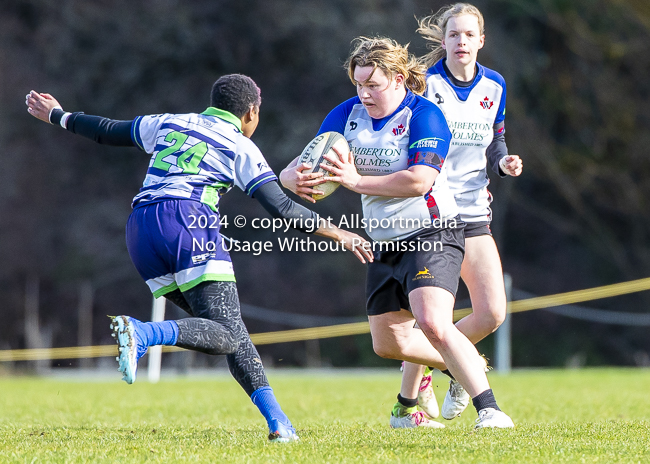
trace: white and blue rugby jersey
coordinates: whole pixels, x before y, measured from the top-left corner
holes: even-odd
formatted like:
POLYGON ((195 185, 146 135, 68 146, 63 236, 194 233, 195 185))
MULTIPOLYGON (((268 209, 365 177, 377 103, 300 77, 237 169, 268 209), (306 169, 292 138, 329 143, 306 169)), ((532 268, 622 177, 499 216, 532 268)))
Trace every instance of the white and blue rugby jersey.
POLYGON ((451 82, 443 67, 443 60, 439 60, 427 73, 427 86, 424 96, 438 106, 445 115, 453 136, 445 164, 449 185, 458 205, 462 219, 466 222, 490 221, 491 212, 489 207, 492 197, 487 189, 489 182, 486 167, 486 151, 494 137, 494 126, 505 121, 506 86, 503 77, 494 71, 477 64, 477 73, 473 82, 469 87, 458 87, 451 82))
POLYGON ((143 186, 133 200, 133 207, 169 199, 185 199, 199 201, 209 206, 216 212, 220 197, 235 185, 251 195, 262 185, 277 178, 256 145, 241 133, 241 120, 227 111, 211 107, 201 114, 163 114, 137 117, 132 123, 131 136, 137 146, 152 156, 143 186))
POLYGON ((371 230, 366 226, 366 231, 373 240, 380 241, 402 240, 424 228, 416 225, 429 223, 436 218, 440 221, 451 220, 459 214, 453 196, 447 186, 443 164, 447 155, 451 134, 441 111, 429 101, 409 91, 403 101, 393 114, 381 119, 372 119, 357 96, 341 104, 329 113, 319 130, 319 134, 329 131, 341 132, 350 144, 359 174, 375 176, 387 175, 417 165, 431 166, 440 172, 431 190, 422 197, 401 198, 367 195, 362 195, 363 214, 365 219, 377 219, 391 225, 371 230), (399 218, 414 220, 405 221, 399 218))

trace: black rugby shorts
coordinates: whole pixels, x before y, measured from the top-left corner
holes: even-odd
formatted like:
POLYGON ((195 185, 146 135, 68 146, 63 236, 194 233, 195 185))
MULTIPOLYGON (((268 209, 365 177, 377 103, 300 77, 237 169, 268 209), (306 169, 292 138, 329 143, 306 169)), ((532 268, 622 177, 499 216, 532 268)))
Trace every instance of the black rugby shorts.
POLYGON ((447 290, 455 297, 458 285, 464 253, 463 221, 459 221, 459 227, 454 229, 431 230, 426 229, 402 241, 394 242, 396 250, 386 249, 378 250, 378 246, 375 242, 374 261, 368 265, 366 288, 367 315, 378 315, 402 309, 410 310, 408 295, 412 290, 422 287, 438 287, 447 290), (439 244, 435 246, 437 242, 443 244, 440 251, 439 244), (423 242, 429 242, 431 247, 426 246, 423 242), (432 251, 421 251, 428 248, 432 251))
POLYGON ((465 238, 469 238, 484 235, 492 235, 491 230, 489 224, 491 223, 488 221, 482 221, 478 222, 467 222, 464 230, 464 234, 465 238))

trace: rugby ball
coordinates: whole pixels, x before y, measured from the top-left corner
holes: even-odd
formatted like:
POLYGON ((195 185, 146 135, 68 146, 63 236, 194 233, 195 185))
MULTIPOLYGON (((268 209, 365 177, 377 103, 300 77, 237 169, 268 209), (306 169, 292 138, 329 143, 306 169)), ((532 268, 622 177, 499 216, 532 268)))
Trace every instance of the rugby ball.
MULTIPOLYGON (((316 137, 305 147, 300 156, 299 163, 306 163, 311 165, 312 168, 301 171, 305 174, 323 172, 325 177, 330 177, 334 175, 321 168, 321 163, 328 165, 333 165, 325 159, 323 155, 330 154, 335 157, 339 155, 331 148, 336 147, 341 153, 345 154, 349 153, 350 149, 349 144, 342 134, 335 132, 325 132, 316 137)), ((316 193, 311 196, 316 200, 321 200, 332 194, 340 185, 339 183, 330 181, 313 187, 325 193, 322 195, 316 193)))

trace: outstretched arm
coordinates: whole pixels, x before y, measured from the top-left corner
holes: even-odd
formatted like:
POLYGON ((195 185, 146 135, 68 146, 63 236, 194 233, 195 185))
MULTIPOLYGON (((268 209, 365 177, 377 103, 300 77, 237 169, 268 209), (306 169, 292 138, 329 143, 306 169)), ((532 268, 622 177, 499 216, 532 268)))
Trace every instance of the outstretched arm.
POLYGON ((32 91, 26 95, 26 104, 29 113, 38 119, 51 124, 57 124, 72 132, 90 139, 98 143, 116 146, 135 146, 131 136, 132 121, 118 121, 96 116, 85 115, 84 113, 68 113, 62 110, 61 106, 57 100, 49 94, 32 91))
POLYGON ((373 261, 373 256, 370 250, 370 244, 364 239, 358 235, 348 231, 342 230, 322 219, 314 212, 296 203, 286 196, 276 181, 270 181, 261 186, 254 192, 253 197, 258 200, 265 210, 275 218, 289 219, 291 227, 306 233, 313 233, 342 243, 345 248, 352 252, 362 263, 373 261))
POLYGON ((53 109, 61 109, 61 106, 57 100, 49 94, 45 93, 39 93, 32 90, 26 96, 27 111, 33 116, 47 123, 52 123, 49 118, 53 109))

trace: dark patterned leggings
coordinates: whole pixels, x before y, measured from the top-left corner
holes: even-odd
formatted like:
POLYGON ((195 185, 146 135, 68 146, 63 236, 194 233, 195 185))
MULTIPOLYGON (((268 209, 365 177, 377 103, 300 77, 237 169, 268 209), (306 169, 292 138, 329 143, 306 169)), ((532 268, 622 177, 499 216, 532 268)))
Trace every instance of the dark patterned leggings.
POLYGON ((219 282, 211 281, 202 283, 184 292, 177 289, 165 295, 166 298, 194 317, 177 320, 179 331, 177 346, 213 355, 226 355, 229 371, 250 397, 255 390, 269 385, 260 357, 250 338, 241 316, 238 294, 235 282, 219 282))

